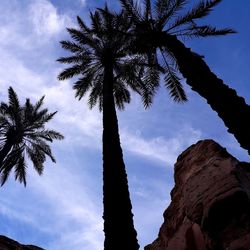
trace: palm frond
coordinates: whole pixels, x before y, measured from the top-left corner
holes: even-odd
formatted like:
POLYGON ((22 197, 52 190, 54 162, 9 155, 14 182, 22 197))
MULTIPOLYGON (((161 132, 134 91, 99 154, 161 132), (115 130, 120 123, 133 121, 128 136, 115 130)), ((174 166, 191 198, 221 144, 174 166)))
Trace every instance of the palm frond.
POLYGON ((90 16, 92 23, 92 32, 93 30, 95 34, 103 34, 104 31, 103 28, 101 17, 99 12, 97 11, 93 12, 95 13, 90 12, 90 16))
POLYGON ((91 60, 89 54, 89 52, 87 51, 85 51, 80 54, 79 54, 72 56, 64 57, 60 57, 60 58, 56 60, 61 63, 68 64, 74 63, 78 64, 82 63, 81 64, 89 63, 91 60))
POLYGON ((73 53, 81 52, 85 49, 83 47, 79 45, 74 42, 68 41, 60 41, 62 48, 66 49, 67 50, 68 50, 73 53))
POLYGON ((55 112, 49 113, 45 112, 47 113, 43 116, 42 121, 44 123, 45 123, 53 119, 54 115, 58 112, 56 110, 55 112))
POLYGON ((114 89, 113 93, 114 95, 115 103, 119 110, 124 110, 124 103, 130 103, 131 97, 130 99, 130 94, 128 90, 122 82, 118 82, 114 84, 114 89))
POLYGON ((44 168, 43 164, 45 160, 45 157, 43 152, 37 147, 33 147, 35 146, 31 147, 33 148, 27 147, 26 151, 28 156, 32 162, 33 164, 33 166, 40 176, 41 175, 42 175, 44 168))
POLYGON ((7 103, 1 102, 0 107, 0 114, 4 115, 8 113, 9 111, 9 105, 7 103))
MULTIPOLYGON (((88 102, 90 109, 91 109, 96 105, 99 100, 102 100, 99 97, 102 95, 103 91, 103 77, 101 76, 97 78, 93 84, 89 97, 88 102)), ((99 104, 99 107, 101 107, 103 106, 99 104)))
POLYGON ((177 18, 173 24, 169 27, 168 31, 172 30, 173 29, 184 24, 188 24, 196 19, 199 19, 204 17, 208 15, 216 5, 217 5, 223 0, 209 0, 203 1, 203 0, 201 1, 189 11, 185 14, 177 18))
POLYGON ((26 167, 25 160, 23 156, 21 156, 18 161, 18 162, 15 167, 15 180, 18 180, 19 182, 24 184, 25 187, 27 183, 26 182, 26 167))
POLYGON ((165 83, 165 85, 169 91, 171 98, 173 98, 174 101, 179 102, 186 102, 187 100, 187 98, 184 90, 179 78, 176 73, 175 70, 168 65, 168 69, 164 77, 165 83))
POLYGON ((82 19, 78 16, 77 17, 77 21, 79 26, 83 32, 90 33, 92 32, 91 29, 87 27, 87 26, 82 19))
POLYGON ((42 106, 44 102, 45 95, 43 96, 39 99, 39 100, 34 106, 34 112, 38 112, 38 111, 42 106))
POLYGON ((181 36, 190 37, 188 38, 199 37, 218 36, 237 33, 236 32, 236 31, 232 29, 228 28, 218 29, 214 27, 207 25, 202 25, 204 26, 199 26, 191 27, 188 29, 177 31, 176 35, 181 36))
MULTIPOLYGON (((163 29, 166 24, 170 19, 174 18, 179 11, 183 9, 183 7, 187 4, 187 0, 175 0, 171 1, 167 1, 169 2, 166 7, 167 8, 160 13, 158 13, 157 22, 157 28, 159 29, 163 29)), ((163 6, 167 4, 162 3, 163 5, 163 6)))
POLYGON ((142 16, 140 8, 138 3, 132 0, 120 0, 121 4, 127 13, 129 17, 130 17, 134 20, 132 21, 138 24, 141 21, 143 20, 143 16, 142 16))
POLYGON ((6 182, 7 181, 10 174, 15 165, 17 164, 19 159, 21 156, 21 150, 18 148, 16 148, 10 152, 7 156, 5 160, 2 162, 2 166, 0 166, 0 178, 1 186, 3 186, 6 182))
POLYGON ((155 95, 155 86, 150 85, 146 85, 145 82, 140 79, 139 78, 139 82, 140 84, 138 88, 139 91, 138 92, 141 97, 143 105, 144 105, 144 108, 147 108, 152 104, 154 95, 155 95))
POLYGON ((38 131, 40 132, 31 133, 27 133, 26 135, 27 137, 33 139, 31 140, 36 140, 37 138, 46 140, 47 141, 53 142, 53 140, 60 140, 64 139, 64 136, 59 133, 59 132, 52 130, 51 130, 45 129, 47 130, 38 131))
POLYGON ((145 9, 144 14, 144 19, 148 20, 151 19, 152 19, 152 13, 151 4, 151 0, 143 0, 145 8, 143 9, 145 9))
POLYGON ((75 91, 76 89, 75 97, 81 100, 81 99, 87 92, 91 87, 92 85, 92 81, 94 77, 95 76, 91 73, 86 73, 84 77, 80 78, 79 79, 79 80, 74 83, 73 88, 75 91))
POLYGON ((76 64, 69 68, 64 69, 58 76, 58 77, 59 80, 63 80, 68 79, 80 74, 84 71, 84 66, 82 65, 76 64))
MULTIPOLYGON (((52 142, 55 140, 59 140, 63 139, 63 135, 53 130, 45 129, 45 124, 53 118, 56 113, 57 112, 49 113, 47 108, 42 108, 44 97, 42 97, 34 106, 28 97, 23 105, 16 104, 17 96, 15 97, 10 98, 9 103, 10 104, 2 103, 0 109, 0 151, 2 155, 0 166, 0 181, 2 186, 6 182, 12 170, 15 169, 15 179, 26 185, 26 174, 25 151, 35 165, 34 166, 40 175, 41 173, 40 169, 46 158, 46 156, 50 157, 54 163, 55 159, 48 144, 45 141, 52 142), (8 145, 8 152, 3 152, 4 145, 8 145), (15 109, 13 106, 19 106, 19 109, 15 109), (32 156, 31 150, 33 154, 32 156)), ((13 97, 13 92, 11 94, 13 97)))
POLYGON ((20 108, 20 106, 18 98, 16 93, 11 86, 10 88, 9 86, 8 93, 9 101, 9 105, 13 107, 15 110, 19 110, 20 108))
POLYGON ((67 28, 67 30, 70 34, 73 39, 78 43, 83 46, 87 45, 88 46, 97 50, 99 49, 97 40, 93 38, 93 37, 88 34, 82 32, 82 31, 72 28, 67 28))
POLYGON ((162 17, 166 15, 170 8, 173 4, 173 1, 169 0, 156 0, 154 4, 154 6, 155 12, 157 16, 156 15, 156 19, 160 20, 162 17))

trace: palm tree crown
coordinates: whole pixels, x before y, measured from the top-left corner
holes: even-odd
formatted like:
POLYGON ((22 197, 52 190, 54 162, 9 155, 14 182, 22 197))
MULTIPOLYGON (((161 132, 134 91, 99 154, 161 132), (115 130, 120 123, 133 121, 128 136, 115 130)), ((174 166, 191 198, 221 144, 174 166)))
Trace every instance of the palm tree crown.
POLYGON ((51 120, 57 112, 49 113, 47 108, 41 109, 43 104, 44 97, 42 97, 34 106, 28 98, 22 107, 15 92, 11 86, 8 91, 9 97, 9 103, 2 102, 0 106, 0 163, 1 185, 5 183, 13 168, 15 172, 15 179, 26 185, 26 169, 27 167, 25 159, 25 155, 28 156, 39 175, 43 174, 44 164, 47 155, 55 163, 55 159, 47 142, 53 142, 54 139, 63 139, 63 136, 59 133, 53 130, 46 129, 45 124, 51 120))
POLYGON ((143 10, 137 2, 132 0, 120 0, 124 9, 130 17, 134 26, 130 32, 136 36, 135 49, 136 53, 140 52, 148 56, 148 61, 154 60, 162 64, 162 67, 165 68, 165 85, 170 91, 171 97, 176 101, 185 102, 187 98, 180 81, 178 64, 174 55, 165 42, 166 35, 175 36, 182 38, 187 38, 202 37, 224 35, 236 32, 230 28, 218 29, 209 25, 197 25, 196 20, 207 16, 215 6, 221 2, 221 0, 201 1, 194 6, 190 11, 184 11, 189 0, 157 0, 153 3, 149 0, 143 0, 143 10), (161 60, 158 60, 157 56, 161 56, 161 60))
POLYGON ((89 92, 88 104, 92 109, 97 103, 101 112, 103 107, 103 96, 104 70, 107 65, 112 65, 114 77, 113 86, 113 93, 116 106, 120 109, 124 109, 124 104, 130 102, 130 95, 129 88, 137 92, 142 96, 144 105, 147 106, 151 103, 152 92, 159 80, 159 76, 152 77, 152 68, 145 69, 142 56, 135 55, 129 56, 133 44, 127 33, 130 27, 130 23, 128 22, 128 18, 124 12, 118 14, 110 13, 106 6, 104 10, 100 10, 90 14, 92 25, 89 29, 79 16, 77 18, 79 29, 69 28, 67 29, 71 36, 74 42, 68 41, 61 41, 62 47, 72 53, 72 56, 58 58, 58 62, 74 65, 66 69, 59 74, 59 80, 64 80, 78 75, 82 76, 73 84, 76 91, 76 97, 80 100, 85 94, 89 92), (150 84, 145 85, 144 81, 146 81, 150 84))

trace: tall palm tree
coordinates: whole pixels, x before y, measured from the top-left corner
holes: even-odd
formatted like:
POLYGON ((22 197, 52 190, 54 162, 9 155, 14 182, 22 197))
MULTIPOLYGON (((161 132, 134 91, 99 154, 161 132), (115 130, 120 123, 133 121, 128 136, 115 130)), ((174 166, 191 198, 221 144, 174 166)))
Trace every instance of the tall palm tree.
POLYGON ((44 164, 47 155, 55 163, 55 159, 47 142, 52 142, 56 139, 60 140, 64 137, 59 133, 53 130, 46 129, 45 124, 53 118, 56 113, 48 113, 48 109, 41 109, 43 104, 44 96, 34 105, 27 98, 24 105, 21 106, 17 95, 11 86, 8 90, 9 103, 1 102, 0 107, 0 181, 2 186, 7 180, 12 170, 15 172, 15 179, 26 186, 26 171, 27 165, 25 159, 25 154, 30 159, 39 175, 43 174, 44 164))
POLYGON ((123 111, 125 103, 130 103, 130 95, 129 88, 142 95, 145 107, 150 104, 154 85, 147 84, 147 89, 144 84, 143 80, 149 83, 153 78, 156 83, 159 79, 158 70, 145 70, 143 65, 144 59, 136 55, 129 57, 129 52, 132 46, 132 42, 127 35, 130 25, 128 18, 123 11, 120 14, 110 13, 107 7, 103 10, 99 10, 90 14, 91 22, 91 27, 87 26, 79 16, 77 18, 79 29, 71 28, 67 29, 73 41, 61 41, 62 47, 72 53, 72 56, 63 57, 58 59, 59 62, 74 65, 61 72, 58 76, 59 80, 69 79, 75 76, 80 76, 73 86, 76 92, 76 96, 79 100, 88 93, 89 95, 88 101, 90 108, 98 105, 103 115, 103 190, 104 215, 103 213, 105 238, 104 245, 104 250, 111 250, 118 249, 125 250, 138 250, 137 234, 134 228, 131 200, 130 200, 127 177, 123 157, 122 149, 120 143, 116 107, 123 111))
POLYGON ((155 61, 160 55, 165 68, 165 82, 167 87, 172 86, 175 96, 179 96, 179 100, 185 101, 186 97, 179 80, 178 73, 180 72, 192 89, 202 96, 223 121, 229 132, 233 134, 238 141, 240 145, 250 153, 250 106, 246 104, 245 99, 237 95, 236 91, 223 83, 209 68, 201 56, 193 52, 182 43, 178 38, 191 38, 226 35, 235 32, 231 29, 218 29, 209 25, 198 25, 196 20, 207 16, 215 6, 223 0, 211 0, 201 1, 194 6, 191 10, 185 11, 185 5, 190 1, 186 0, 157 0, 151 3, 151 0, 144 0, 143 9, 142 11, 138 3, 132 0, 120 0, 124 9, 130 17, 133 23, 133 27, 130 32, 136 39, 135 45, 136 51, 148 55, 149 62, 153 57, 155 61))

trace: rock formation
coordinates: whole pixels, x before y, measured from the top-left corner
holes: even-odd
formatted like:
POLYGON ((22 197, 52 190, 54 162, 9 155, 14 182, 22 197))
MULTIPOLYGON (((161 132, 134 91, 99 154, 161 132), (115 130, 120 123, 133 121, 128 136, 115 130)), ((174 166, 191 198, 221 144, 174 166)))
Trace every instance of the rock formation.
POLYGON ((44 249, 31 245, 23 245, 5 236, 1 236, 0 234, 0 250, 44 250, 44 249))
POLYGON ((211 140, 203 140, 190 147, 179 156, 175 165, 175 186, 171 192, 172 202, 164 213, 164 222, 160 229, 158 237, 153 243, 145 247, 145 250, 250 250, 250 163, 240 162, 232 156, 223 148, 215 142, 211 140))

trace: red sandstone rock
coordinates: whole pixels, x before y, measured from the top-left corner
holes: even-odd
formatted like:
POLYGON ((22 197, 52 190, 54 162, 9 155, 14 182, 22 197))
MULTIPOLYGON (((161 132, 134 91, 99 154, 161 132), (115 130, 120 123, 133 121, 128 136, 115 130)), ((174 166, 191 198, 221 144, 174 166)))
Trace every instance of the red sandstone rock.
POLYGON ((153 243, 145 247, 145 250, 250 250, 250 163, 240 162, 232 156, 223 148, 218 144, 211 140, 203 140, 190 147, 179 156, 175 165, 175 186, 171 193, 172 202, 164 213, 164 222, 160 229, 158 237, 153 243))
POLYGON ((44 249, 31 245, 23 245, 7 237, 3 236, 0 235, 0 250, 44 250, 44 249))

